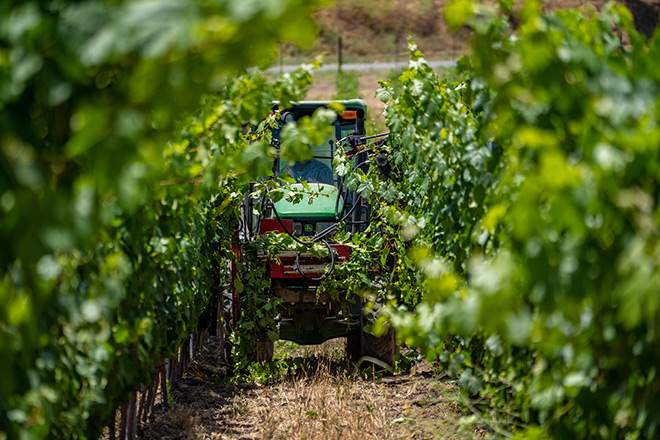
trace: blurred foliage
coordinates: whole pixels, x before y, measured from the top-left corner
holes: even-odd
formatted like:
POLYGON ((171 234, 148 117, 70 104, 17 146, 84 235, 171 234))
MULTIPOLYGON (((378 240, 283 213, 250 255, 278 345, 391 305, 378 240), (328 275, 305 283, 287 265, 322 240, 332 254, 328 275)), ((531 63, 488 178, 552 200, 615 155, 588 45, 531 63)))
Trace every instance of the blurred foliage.
MULTIPOLYGON (((87 213, 60 208, 73 205, 80 192, 78 181, 88 181, 96 199, 112 192, 123 211, 133 212, 144 198, 143 194, 122 190, 128 181, 142 182, 161 172, 163 147, 170 139, 173 123, 197 109, 202 93, 223 89, 226 74, 254 66, 267 64, 275 55, 274 42, 284 39, 301 43, 308 42, 315 26, 305 13, 322 3, 286 0, 265 2, 198 2, 190 0, 147 0, 128 2, 4 2, 1 8, 0 96, 2 109, 0 120, 3 171, 1 179, 4 220, 0 234, 0 246, 6 250, 0 258, 0 269, 5 270, 18 256, 24 264, 33 264, 50 251, 68 249, 94 234, 96 224, 106 224, 94 202, 87 213), (62 205, 63 197, 71 203, 62 205)), ((256 110, 242 106, 237 116, 247 122, 256 110)))
POLYGON ((258 71, 239 76, 247 67, 266 65, 275 55, 276 42, 284 40, 305 44, 311 41, 316 27, 308 15, 325 1, 277 0, 266 2, 229 1, 155 0, 117 2, 90 1, 2 2, 0 12, 0 258, 0 438, 96 438, 111 413, 133 391, 149 382, 149 373, 193 331, 214 287, 221 282, 237 220, 237 207, 244 182, 270 169, 271 154, 268 142, 249 142, 241 135, 243 123, 259 124, 270 111, 270 102, 302 99, 311 79, 308 67, 268 85, 258 71))
POLYGON ((454 83, 438 80, 413 46, 410 68, 383 86, 392 155, 401 175, 373 183, 393 190, 390 222, 402 228, 413 264, 402 273, 422 273, 425 281, 419 294, 421 302, 412 314, 408 306, 391 307, 391 319, 404 343, 421 347, 430 359, 437 359, 470 395, 472 407, 499 436, 528 423, 530 428, 517 434, 517 438, 657 438, 660 427, 660 378, 657 373, 660 306, 658 215, 660 72, 653 61, 658 55, 658 38, 647 41, 634 31, 631 14, 621 5, 608 5, 599 15, 590 9, 542 14, 540 5, 532 1, 513 11, 510 4, 486 5, 464 0, 454 0, 445 11, 449 25, 473 28, 472 52, 458 64, 463 80, 454 83))

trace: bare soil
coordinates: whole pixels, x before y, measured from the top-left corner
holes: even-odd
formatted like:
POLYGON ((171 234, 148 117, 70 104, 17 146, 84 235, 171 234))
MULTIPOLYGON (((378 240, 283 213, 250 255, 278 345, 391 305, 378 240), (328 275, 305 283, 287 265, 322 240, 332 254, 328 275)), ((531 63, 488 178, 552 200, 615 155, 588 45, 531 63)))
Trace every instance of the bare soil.
MULTIPOLYGON (((391 61, 405 61, 408 57, 406 46, 408 39, 414 40, 428 59, 456 59, 467 51, 470 31, 464 28, 454 31, 449 29, 444 21, 443 10, 450 0, 380 0, 376 2, 369 0, 337 0, 329 6, 318 11, 315 16, 319 26, 318 36, 312 47, 302 50, 292 45, 284 45, 282 55, 287 65, 307 62, 319 53, 327 53, 326 61, 335 62, 338 57, 338 40, 342 39, 342 62, 391 61)), ((652 34, 658 23, 660 0, 617 0, 631 10, 638 31, 648 36, 652 34)), ((553 10, 591 6, 600 10, 608 0, 541 0, 544 9, 553 10)), ((517 14, 524 2, 514 2, 513 15, 517 14)))
POLYGON ((225 370, 220 364, 220 347, 217 340, 211 339, 192 363, 190 369, 172 390, 172 408, 161 405, 151 423, 141 428, 140 438, 149 439, 432 439, 446 438, 457 439, 483 438, 487 432, 460 424, 462 413, 458 406, 458 390, 453 381, 435 378, 432 366, 425 362, 416 365, 409 373, 380 378, 364 378, 349 372, 350 367, 343 354, 343 340, 337 340, 309 348, 297 348, 291 351, 290 345, 280 346, 277 356, 283 361, 303 357, 305 367, 288 372, 270 385, 255 383, 238 385, 226 383, 225 370))
MULTIPOLYGON (((384 129, 385 121, 383 114, 385 104, 375 95, 379 87, 379 80, 383 79, 387 79, 389 72, 385 71, 367 71, 358 73, 359 89, 358 97, 362 99, 367 103, 368 113, 368 121, 373 126, 367 126, 368 135, 384 129)), ((336 82, 336 72, 319 72, 314 74, 313 83, 311 88, 306 98, 308 100, 329 100, 335 95, 336 91, 335 80, 336 82)))

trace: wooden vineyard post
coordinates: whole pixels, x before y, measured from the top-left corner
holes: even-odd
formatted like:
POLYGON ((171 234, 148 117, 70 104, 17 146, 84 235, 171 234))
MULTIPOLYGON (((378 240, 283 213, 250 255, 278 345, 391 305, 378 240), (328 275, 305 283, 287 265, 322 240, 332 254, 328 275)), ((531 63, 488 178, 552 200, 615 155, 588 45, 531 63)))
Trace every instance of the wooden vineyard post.
POLYGON ((122 405, 120 411, 120 423, 119 436, 121 440, 124 440, 126 436, 127 416, 128 403, 122 405))
POLYGON ((170 387, 173 388, 177 380, 179 372, 180 364, 180 347, 176 355, 172 360, 173 364, 173 367, 170 372, 171 376, 170 381, 170 387))
POLYGON ((164 366, 161 378, 161 394, 163 403, 167 406, 168 404, 168 398, 167 383, 169 376, 169 372, 171 367, 169 358, 165 358, 164 366))
POLYGON ((153 412, 153 408, 155 401, 155 396, 157 392, 159 384, 160 376, 162 367, 158 367, 151 376, 151 385, 148 389, 146 403, 146 407, 141 422, 147 422, 149 419, 149 415, 153 412))
POLYGON ((170 408, 170 389, 182 378, 185 371, 190 365, 203 344, 208 340, 210 331, 208 328, 201 332, 191 334, 183 340, 176 354, 171 358, 165 358, 162 364, 154 369, 150 376, 149 386, 142 385, 139 390, 132 393, 128 401, 112 412, 108 426, 108 440, 133 440, 137 438, 139 425, 146 423, 154 419, 154 410, 160 389, 162 403, 166 408, 170 408))
POLYGON ((124 438, 128 440, 134 440, 135 438, 137 428, 136 419, 136 394, 132 393, 127 406, 126 410, 127 414, 126 419, 126 429, 124 438))
POLYGON ((116 440, 116 424, 117 410, 114 410, 112 413, 109 425, 109 440, 116 440))
POLYGON ((137 415, 137 421, 142 422, 144 417, 145 407, 148 394, 149 391, 151 387, 152 386, 146 387, 143 386, 140 395, 139 405, 137 415))

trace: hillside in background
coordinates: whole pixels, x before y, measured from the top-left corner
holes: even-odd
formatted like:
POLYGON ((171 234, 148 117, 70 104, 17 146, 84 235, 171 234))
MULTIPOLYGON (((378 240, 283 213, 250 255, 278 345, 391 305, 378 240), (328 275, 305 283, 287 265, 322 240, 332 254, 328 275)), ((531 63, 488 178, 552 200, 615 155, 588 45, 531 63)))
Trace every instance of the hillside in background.
MULTIPOLYGON (((326 53, 326 62, 336 62, 338 47, 338 38, 342 38, 343 62, 370 61, 402 61, 407 59, 407 41, 409 37, 413 39, 428 59, 454 59, 466 51, 469 33, 466 28, 453 33, 448 29, 441 14, 448 0, 382 0, 375 3, 368 0, 337 0, 333 5, 317 12, 316 17, 320 26, 320 33, 314 48, 303 52, 292 46, 283 47, 283 59, 295 62, 301 62, 321 53, 326 53)), ((638 30, 647 35, 652 33, 657 24, 660 7, 660 0, 641 1, 635 0, 622 1, 633 13, 638 30)), ((560 0, 544 2, 546 9, 563 9, 591 5, 599 9, 607 2, 603 0, 560 0)))

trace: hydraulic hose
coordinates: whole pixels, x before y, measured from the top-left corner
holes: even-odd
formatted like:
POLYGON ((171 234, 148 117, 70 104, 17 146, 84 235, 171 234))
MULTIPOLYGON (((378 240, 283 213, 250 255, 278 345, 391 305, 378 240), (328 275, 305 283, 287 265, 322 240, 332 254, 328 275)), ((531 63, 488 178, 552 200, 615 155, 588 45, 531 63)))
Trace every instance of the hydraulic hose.
POLYGON ((316 242, 320 240, 327 248, 331 257, 330 270, 326 272, 320 277, 311 277, 303 273, 300 267, 299 259, 301 252, 297 252, 295 261, 297 270, 303 277, 313 281, 318 281, 322 280, 333 272, 335 265, 334 251, 328 242, 322 238, 317 238, 310 242, 304 242, 300 240, 290 231, 288 229, 282 221, 273 203, 272 209, 280 225, 289 236, 295 241, 309 248, 316 242))
MULTIPOLYGON (((272 210, 278 222, 284 231, 296 242, 309 248, 315 243, 319 241, 323 243, 327 248, 330 254, 331 260, 330 270, 319 277, 310 277, 301 271, 299 258, 301 253, 299 250, 296 256, 296 269, 303 277, 312 281, 319 281, 330 275, 333 271, 335 266, 335 259, 333 250, 331 246, 324 238, 336 230, 339 224, 344 222, 347 218, 351 216, 362 200, 362 196, 358 195, 349 212, 344 215, 345 207, 344 203, 340 217, 338 210, 339 200, 342 195, 343 178, 339 181, 338 195, 335 204, 335 220, 334 224, 312 237, 310 242, 306 242, 299 239, 286 226, 279 215, 274 203, 272 203, 272 210)), ((389 132, 361 138, 360 141, 366 141, 372 139, 381 138, 390 134, 389 132)), ((353 170, 370 163, 370 158, 354 166, 353 170)), ((344 151, 341 142, 346 140, 348 136, 337 141, 337 145, 344 151)), ((349 191, 347 188, 343 200, 347 197, 349 191)))
POLYGON ((330 254, 331 260, 330 266, 330 270, 325 273, 319 277, 311 277, 307 275, 301 270, 300 266, 299 259, 301 253, 299 250, 296 256, 296 267, 298 271, 303 277, 308 279, 312 281, 318 281, 322 280, 333 272, 335 265, 335 261, 333 249, 330 245, 326 240, 322 239, 321 241, 327 248, 330 254))

